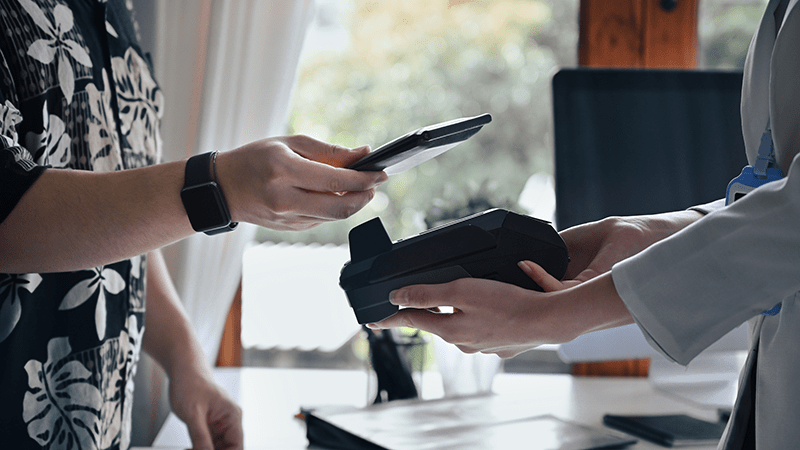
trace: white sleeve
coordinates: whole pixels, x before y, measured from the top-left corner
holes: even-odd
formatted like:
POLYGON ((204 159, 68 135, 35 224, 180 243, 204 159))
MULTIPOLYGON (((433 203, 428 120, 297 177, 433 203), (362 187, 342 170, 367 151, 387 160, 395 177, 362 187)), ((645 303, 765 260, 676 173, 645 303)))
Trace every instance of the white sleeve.
POLYGON ((800 291, 800 155, 793 159, 787 178, 760 187, 729 206, 714 211, 680 232, 613 267, 612 276, 618 292, 651 344, 679 363, 686 364, 701 351, 738 325, 800 291))

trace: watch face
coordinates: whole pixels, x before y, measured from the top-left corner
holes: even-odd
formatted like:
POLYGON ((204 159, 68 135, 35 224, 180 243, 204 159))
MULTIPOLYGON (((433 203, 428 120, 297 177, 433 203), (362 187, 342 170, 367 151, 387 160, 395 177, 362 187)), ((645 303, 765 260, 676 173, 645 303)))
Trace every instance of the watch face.
POLYGON ((206 231, 221 228, 230 224, 231 219, 226 207, 220 190, 216 183, 210 181, 209 183, 198 185, 183 189, 181 192, 181 197, 188 216, 193 228, 197 231, 206 231))

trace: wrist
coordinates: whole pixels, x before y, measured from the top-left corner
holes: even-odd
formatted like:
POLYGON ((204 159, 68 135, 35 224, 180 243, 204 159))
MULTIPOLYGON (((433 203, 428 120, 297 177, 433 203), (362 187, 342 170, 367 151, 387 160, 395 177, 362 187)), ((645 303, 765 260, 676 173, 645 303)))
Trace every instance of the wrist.
POLYGON ((695 210, 687 210, 653 215, 648 222, 648 228, 653 239, 653 243, 666 238, 685 228, 703 217, 704 214, 695 210))
POLYGON ((239 223, 232 220, 224 193, 218 179, 217 160, 218 152, 210 152, 191 157, 186 161, 184 173, 184 184, 181 190, 181 200, 192 227, 197 232, 202 232, 211 235, 234 230, 239 223))
POLYGON ((600 226, 605 227, 600 234, 610 241, 625 242, 632 251, 630 256, 674 234, 703 217, 701 212, 690 210, 638 216, 609 217, 600 221, 600 226))
POLYGON ((144 334, 142 349, 150 355, 162 368, 170 379, 180 379, 190 374, 201 375, 211 378, 211 370, 201 346, 185 313, 182 308, 174 303, 168 304, 162 300, 160 305, 155 302, 158 298, 153 296, 153 308, 148 304, 147 330, 144 334))
POLYGON ((242 182, 237 183, 236 180, 241 180, 245 179, 244 174, 235 164, 237 156, 235 151, 231 151, 219 152, 216 159, 216 167, 217 179, 226 199, 232 221, 237 222, 249 222, 244 213, 241 198, 242 182))
POLYGON ((623 300, 619 295, 614 284, 610 271, 567 290, 558 292, 567 294, 566 299, 560 299, 559 302, 566 302, 562 309, 572 317, 568 320, 573 324, 569 327, 573 335, 570 340, 587 333, 616 327, 633 323, 633 319, 623 300))
POLYGON ((211 367, 206 360, 205 356, 197 340, 190 336, 183 339, 174 339, 175 344, 171 345, 171 350, 162 364, 165 372, 170 379, 186 379, 186 377, 192 377, 201 376, 205 378, 212 379, 211 367))

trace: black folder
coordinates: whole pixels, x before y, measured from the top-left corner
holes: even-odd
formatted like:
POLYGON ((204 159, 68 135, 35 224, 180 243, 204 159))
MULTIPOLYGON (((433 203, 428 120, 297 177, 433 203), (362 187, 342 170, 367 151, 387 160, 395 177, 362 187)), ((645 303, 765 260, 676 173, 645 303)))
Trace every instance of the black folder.
POLYGON ((714 445, 719 442, 726 424, 722 422, 708 422, 684 414, 664 415, 610 415, 604 415, 604 423, 608 426, 631 434, 667 447, 714 445))

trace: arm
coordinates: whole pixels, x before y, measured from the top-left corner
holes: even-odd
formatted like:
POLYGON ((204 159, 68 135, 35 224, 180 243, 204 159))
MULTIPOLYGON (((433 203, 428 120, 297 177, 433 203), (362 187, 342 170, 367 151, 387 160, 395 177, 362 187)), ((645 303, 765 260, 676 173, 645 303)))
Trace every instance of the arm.
MULTIPOLYGON (((183 183, 185 160, 138 169, 107 173, 52 169, 46 170, 23 196, 6 220, 0 223, 0 272, 9 273, 64 271, 96 266, 124 259, 159 248, 193 233, 180 198, 183 183)), ((367 148, 352 150, 318 141, 304 136, 267 139, 251 143, 232 151, 221 153, 217 159, 218 179, 225 195, 234 221, 245 221, 272 228, 288 230, 309 228, 324 222, 349 217, 373 198, 375 186, 387 179, 383 172, 358 172, 340 168, 369 152, 367 148)))
POLYGON ((172 283, 160 251, 153 251, 148 254, 146 329, 143 340, 143 349, 155 359, 165 370, 169 378, 169 394, 172 407, 177 416, 187 424, 194 448, 215 449, 242 449, 243 441, 241 410, 230 396, 215 384, 212 373, 172 283))
POLYGON ((800 157, 795 156, 786 178, 764 185, 727 207, 708 215, 705 219, 670 239, 653 246, 647 251, 616 265, 612 272, 615 284, 643 332, 668 356, 680 363, 688 363, 701 351, 732 329, 783 301, 786 308, 777 319, 791 324, 794 302, 785 300, 795 299, 800 287, 798 268, 800 264, 800 236, 797 225, 800 221, 800 157))

